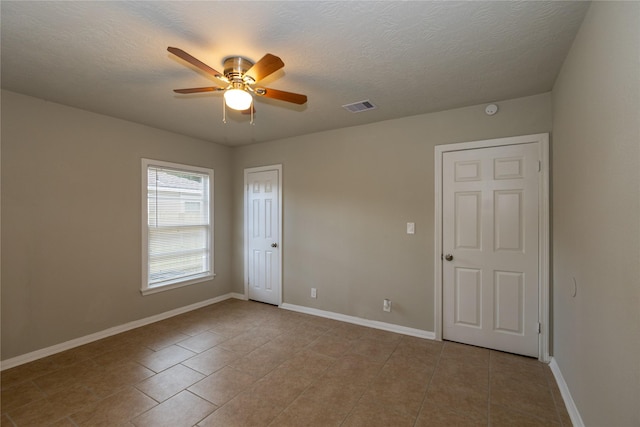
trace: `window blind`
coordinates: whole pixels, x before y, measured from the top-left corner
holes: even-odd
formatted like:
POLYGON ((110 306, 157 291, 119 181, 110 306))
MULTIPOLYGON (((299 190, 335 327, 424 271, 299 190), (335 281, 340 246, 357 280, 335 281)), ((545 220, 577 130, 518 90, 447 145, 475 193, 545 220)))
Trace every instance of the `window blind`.
POLYGON ((148 287, 157 287, 211 274, 211 227, 209 191, 209 175, 190 171, 176 170, 164 167, 148 166, 147 171, 148 257, 148 287))

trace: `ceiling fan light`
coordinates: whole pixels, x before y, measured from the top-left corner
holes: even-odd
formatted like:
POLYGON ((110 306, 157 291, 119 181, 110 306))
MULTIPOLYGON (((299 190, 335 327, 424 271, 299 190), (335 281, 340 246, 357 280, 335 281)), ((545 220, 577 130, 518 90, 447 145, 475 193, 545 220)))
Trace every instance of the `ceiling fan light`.
POLYGON ((227 106, 232 109, 243 111, 249 109, 251 106, 253 98, 247 91, 240 89, 230 89, 224 92, 224 98, 227 106))

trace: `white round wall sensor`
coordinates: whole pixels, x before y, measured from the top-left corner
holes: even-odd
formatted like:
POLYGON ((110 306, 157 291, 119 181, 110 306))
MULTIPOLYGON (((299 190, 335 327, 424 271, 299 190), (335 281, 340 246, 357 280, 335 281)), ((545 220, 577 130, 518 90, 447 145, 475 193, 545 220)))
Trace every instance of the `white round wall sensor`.
POLYGON ((490 104, 486 106, 485 110, 486 114, 491 116, 492 115, 496 114, 498 110, 498 106, 495 104, 490 104))

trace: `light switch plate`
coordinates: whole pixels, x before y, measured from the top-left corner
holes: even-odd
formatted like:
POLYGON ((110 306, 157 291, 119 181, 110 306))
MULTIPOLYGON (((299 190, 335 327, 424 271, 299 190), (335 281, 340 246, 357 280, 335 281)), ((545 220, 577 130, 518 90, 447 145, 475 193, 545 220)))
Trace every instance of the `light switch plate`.
POLYGON ((406 229, 407 234, 415 234, 415 223, 411 222, 408 222, 407 225, 406 229))

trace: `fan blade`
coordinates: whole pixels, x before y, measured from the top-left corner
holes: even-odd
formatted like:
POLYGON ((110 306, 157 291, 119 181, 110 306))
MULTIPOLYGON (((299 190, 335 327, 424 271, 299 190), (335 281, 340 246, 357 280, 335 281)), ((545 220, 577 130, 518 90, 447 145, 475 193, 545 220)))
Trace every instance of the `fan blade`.
POLYGON ((268 53, 251 67, 245 74, 250 77, 256 82, 264 78, 278 70, 284 67, 283 61, 278 57, 274 55, 268 53))
POLYGON ((171 53, 175 55, 203 71, 217 78, 224 80, 224 75, 192 56, 186 52, 178 48, 172 47, 168 47, 167 50, 171 53))
POLYGON ((263 96, 269 98, 281 100, 301 105, 307 102, 307 96, 305 95, 289 92, 274 89, 266 88, 259 88, 255 90, 256 95, 263 96))
POLYGON ((199 88, 175 89, 174 88, 174 92, 182 94, 200 93, 203 92, 223 91, 224 89, 223 88, 215 87, 201 87, 199 88))

